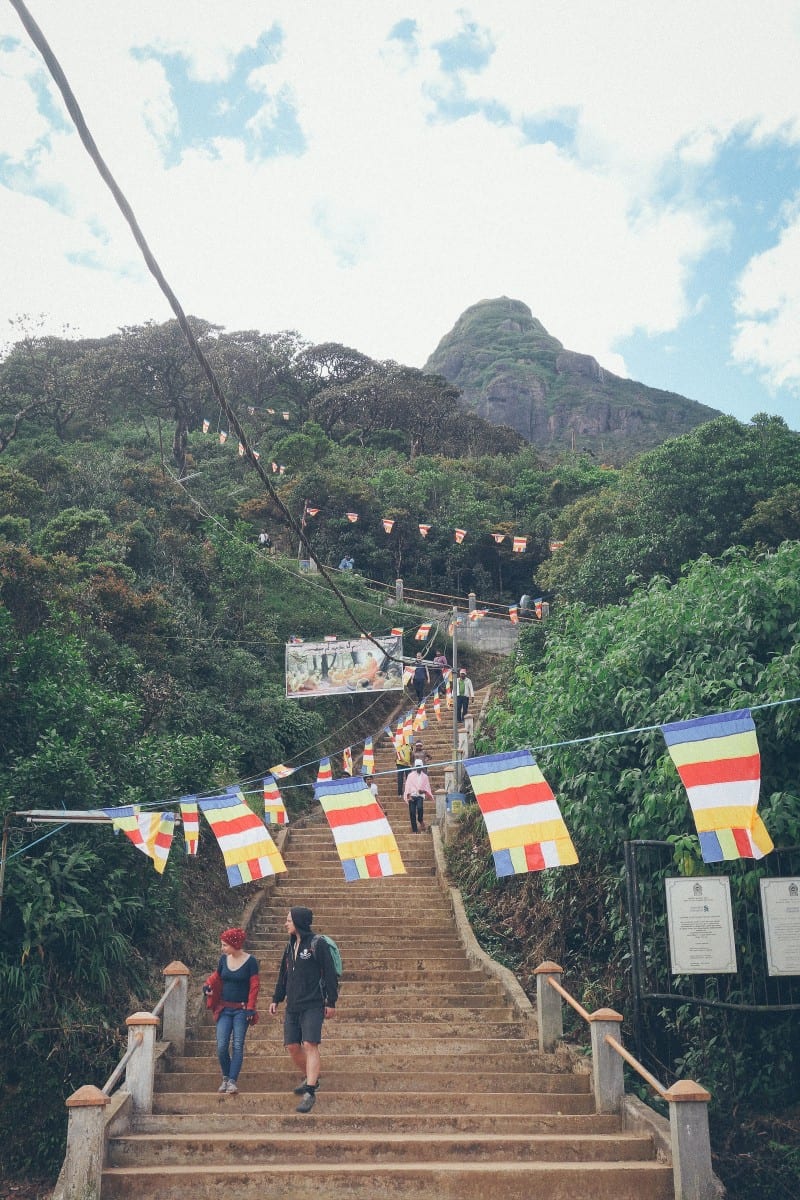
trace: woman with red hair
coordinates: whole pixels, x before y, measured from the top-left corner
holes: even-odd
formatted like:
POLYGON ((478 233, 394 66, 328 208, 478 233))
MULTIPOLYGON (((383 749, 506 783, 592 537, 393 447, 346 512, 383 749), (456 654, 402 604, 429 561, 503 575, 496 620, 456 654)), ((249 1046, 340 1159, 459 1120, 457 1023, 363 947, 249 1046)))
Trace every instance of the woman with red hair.
POLYGON ((203 988, 207 1006, 214 1012, 218 1058, 223 1077, 218 1092, 229 1094, 239 1093, 237 1083, 244 1056, 244 1046, 247 1028, 258 1020, 257 1003, 260 982, 258 960, 243 949, 247 931, 234 927, 221 932, 220 939, 222 952, 217 968, 207 979, 203 988))

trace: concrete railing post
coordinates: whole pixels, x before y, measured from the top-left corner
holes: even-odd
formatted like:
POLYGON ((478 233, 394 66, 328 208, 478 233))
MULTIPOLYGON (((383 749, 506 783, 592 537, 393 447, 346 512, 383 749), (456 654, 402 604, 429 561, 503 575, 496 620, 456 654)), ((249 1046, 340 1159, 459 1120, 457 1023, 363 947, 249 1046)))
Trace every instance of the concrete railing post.
POLYGON ((162 1019, 162 1039, 170 1042, 176 1052, 181 1055, 185 1052, 186 1020, 190 970, 180 961, 173 961, 164 968, 163 974, 167 985, 174 979, 176 983, 165 1000, 162 1019))
POLYGON ((65 1158, 53 1195, 53 1200, 99 1200, 102 1170, 104 1161, 105 1129, 105 1108, 111 1101, 101 1090, 91 1084, 80 1088, 67 1099, 68 1121, 65 1158))
POLYGON ((129 1049, 140 1033, 142 1036, 141 1043, 127 1064, 125 1079, 126 1090, 130 1093, 134 1113, 152 1113, 154 1084, 156 1032, 160 1019, 147 1012, 136 1012, 125 1020, 129 1030, 129 1049))
POLYGON ((693 1080, 680 1080, 664 1093, 669 1109, 675 1200, 711 1200, 716 1194, 712 1165, 708 1119, 708 1104, 711 1095, 693 1080))
POLYGON ((475 611, 477 604, 476 599, 476 595, 473 591, 468 594, 468 611, 471 612, 475 611))
POLYGON ((397 578, 395 584, 396 592, 395 599, 397 604, 403 604, 403 582, 402 578, 397 578))
POLYGON ((550 977, 560 984, 563 971, 559 965, 547 960, 535 969, 537 979, 536 1002, 540 1049, 547 1053, 552 1053, 563 1036, 563 1017, 561 996, 547 982, 550 977))
POLYGON ((620 1055, 605 1041, 608 1034, 621 1042, 620 1027, 623 1020, 622 1015, 610 1009, 601 1009, 589 1015, 591 1042, 595 1106, 598 1113, 620 1113, 624 1102, 624 1082, 623 1061, 620 1055))

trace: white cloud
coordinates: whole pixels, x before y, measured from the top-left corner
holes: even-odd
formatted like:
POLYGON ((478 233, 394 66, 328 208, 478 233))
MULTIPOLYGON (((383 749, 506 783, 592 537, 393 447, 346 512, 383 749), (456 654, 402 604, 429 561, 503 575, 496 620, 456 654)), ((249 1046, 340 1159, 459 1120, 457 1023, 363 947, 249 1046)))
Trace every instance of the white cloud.
POLYGON ((739 281, 736 308, 738 319, 733 349, 734 360, 741 365, 753 367, 764 374, 773 387, 785 387, 800 393, 800 344, 797 337, 800 324, 800 213, 795 213, 794 217, 782 232, 776 246, 750 260, 739 281))
MULTIPOLYGON (((551 9, 522 0, 410 0, 279 0, 268 6, 256 0, 220 5, 214 0, 142 0, 134 6, 38 0, 36 15, 68 74, 101 150, 131 201, 147 237, 186 310, 231 327, 296 328, 311 340, 341 340, 373 355, 420 364, 466 306, 502 293, 524 300, 560 340, 624 374, 616 346, 633 331, 672 332, 694 308, 689 287, 698 263, 730 234, 723 208, 702 206, 691 193, 691 172, 712 163, 721 142, 736 129, 761 137, 800 138, 797 74, 798 0, 685 1, 623 0, 611 7, 586 0, 551 9), (250 129, 271 125, 282 102, 292 105, 304 137, 305 153, 256 160, 240 140, 214 139, 165 164, 165 148, 181 129, 181 97, 160 55, 181 55, 191 79, 217 84, 229 78, 237 56, 276 25, 282 32, 280 54, 252 70, 247 84, 263 101, 250 129), (437 48, 473 21, 493 52, 484 68, 446 75, 437 48), (567 114, 575 138, 564 146, 526 142, 525 123, 567 114), (488 111, 445 120, 436 102, 459 95, 488 111), (686 188, 668 201, 658 191, 666 172, 686 169, 686 188), (416 21, 414 45, 386 40, 395 23, 416 21)), ((140 263, 129 234, 73 132, 49 132, 30 89, 33 56, 8 5, 0 10, 0 38, 23 40, 0 56, 0 112, 15 112, 14 121, 0 120, 0 155, 33 162, 38 195, 62 189, 69 201, 61 215, 30 195, 0 190, 0 219, 15 235, 0 244, 4 288, 0 317, 43 310, 95 334, 150 317, 165 319, 165 302, 140 263), (79 266, 95 257, 103 269, 79 266)), ((773 306, 781 271, 755 265, 743 282, 737 355, 777 357, 777 326, 769 347, 756 344, 757 303, 773 306)))

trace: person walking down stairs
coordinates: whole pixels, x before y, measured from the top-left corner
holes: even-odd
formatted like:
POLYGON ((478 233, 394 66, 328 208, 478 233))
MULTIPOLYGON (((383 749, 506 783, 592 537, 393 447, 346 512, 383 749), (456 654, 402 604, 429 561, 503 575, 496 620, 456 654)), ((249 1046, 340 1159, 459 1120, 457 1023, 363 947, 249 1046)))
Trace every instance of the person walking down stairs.
POLYGON ((238 1093, 238 1079, 243 1064, 245 1039, 249 1025, 257 1023, 258 1017, 256 1006, 260 982, 258 961, 253 955, 243 950, 246 932, 243 928, 234 927, 223 931, 220 938, 222 952, 217 968, 206 980, 203 989, 207 1005, 213 1012, 216 1025, 216 1045, 223 1081, 218 1089, 220 1093, 234 1094, 238 1093))
POLYGON ((424 800, 426 796, 434 804, 434 799, 429 778, 424 769, 423 760, 418 758, 414 764, 414 768, 407 777, 404 790, 404 799, 408 805, 411 829, 411 833, 417 833, 419 824, 419 831, 425 831, 424 815, 424 800))
POLYGON ((285 999, 284 1044, 293 1062, 305 1076, 293 1092, 303 1098, 295 1111, 309 1113, 315 1104, 320 1072, 320 1048, 323 1020, 334 1017, 338 993, 338 977, 327 943, 323 937, 316 937, 312 929, 313 911, 303 906, 293 906, 287 914, 285 926, 290 938, 283 954, 270 1009, 270 1015, 276 1016, 278 1005, 285 999))

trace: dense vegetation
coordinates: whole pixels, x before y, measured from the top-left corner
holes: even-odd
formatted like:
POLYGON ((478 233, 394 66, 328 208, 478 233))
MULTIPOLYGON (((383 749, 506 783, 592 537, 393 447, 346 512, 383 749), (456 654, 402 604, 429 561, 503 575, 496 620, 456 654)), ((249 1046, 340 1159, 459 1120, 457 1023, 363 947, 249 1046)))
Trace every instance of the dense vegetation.
MULTIPOLYGON (((511 604, 524 590, 553 599, 553 620, 526 635, 504 705, 494 716, 497 745, 536 744, 796 694, 797 542, 800 532, 800 438, 777 419, 759 418, 747 427, 723 417, 612 472, 577 454, 548 462, 514 434, 459 412, 456 391, 441 378, 369 358, 343 346, 307 346, 294 334, 230 333, 193 318, 193 324, 261 461, 285 468, 270 477, 282 501, 299 522, 307 503, 320 509, 305 529, 321 562, 353 553, 357 572, 337 578, 357 621, 355 627, 319 577, 298 571, 296 538, 233 438, 220 445, 220 422, 174 322, 136 327, 92 343, 24 334, 0 364, 0 815, 27 808, 151 805, 254 777, 281 760, 309 761, 379 726, 360 701, 287 703, 283 686, 283 646, 292 633, 308 638, 414 622, 386 600, 397 575, 413 586, 511 604), (529 536, 525 555, 493 540, 496 531, 529 536), (746 548, 718 562, 703 557, 682 576, 682 565, 704 554, 719 556, 737 542, 746 548), (262 528, 273 536, 274 557, 257 549, 262 528), (455 526, 469 530, 463 545, 452 539, 455 526), (551 556, 550 538, 566 543, 551 556)), ((55 1165, 64 1131, 61 1099, 84 1079, 87 1060, 98 1080, 118 1055, 120 1021, 158 992, 157 967, 175 956, 191 964, 206 952, 196 935, 198 896, 213 896, 221 867, 210 838, 198 863, 174 853, 162 879, 130 845, 100 829, 67 828, 50 837, 14 826, 0 929, 0 1114, 7 1168, 55 1165)), ((541 949, 587 980, 625 975, 619 844, 629 834, 683 838, 683 869, 696 869, 696 851, 685 836, 685 804, 656 739, 641 739, 549 753, 547 765, 581 854, 581 868, 501 885, 492 881, 478 829, 471 826, 455 860, 474 907, 524 972, 541 949)), ((775 841, 797 840, 795 708, 763 713, 758 728, 765 760, 764 814, 775 841)), ((295 812, 311 799, 308 787, 285 792, 295 812)), ((788 1094, 781 1073, 772 1095, 788 1094)), ((700 1062, 691 1071, 713 1083, 700 1062)))

